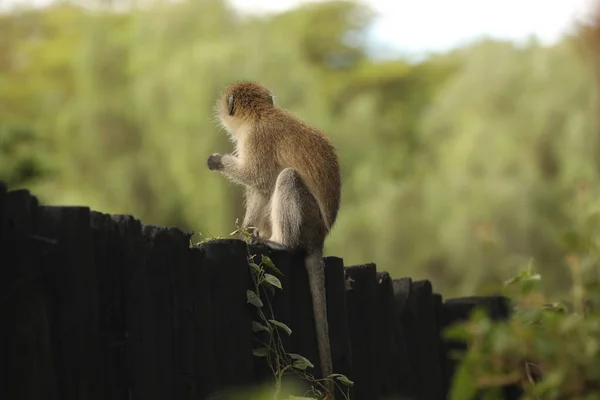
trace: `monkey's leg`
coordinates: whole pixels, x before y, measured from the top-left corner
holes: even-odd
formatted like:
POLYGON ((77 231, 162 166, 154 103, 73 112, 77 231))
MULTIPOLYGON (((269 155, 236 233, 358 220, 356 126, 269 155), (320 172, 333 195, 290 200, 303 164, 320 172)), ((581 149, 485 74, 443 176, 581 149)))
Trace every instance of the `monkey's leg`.
MULTIPOLYGON (((297 172, 291 168, 286 168, 278 175, 271 205, 272 235, 270 241, 290 247, 301 247, 306 249, 307 253, 305 264, 307 269, 311 294, 320 362, 323 378, 332 374, 332 363, 330 347, 327 312, 324 267, 322 260, 322 249, 324 237, 323 221, 316 201, 297 172)), ((333 386, 330 381, 326 381, 325 385, 330 394, 333 399, 333 386)))
POLYGON ((306 196, 308 192, 299 174, 293 168, 285 168, 278 176, 276 181, 275 188, 271 201, 271 215, 272 235, 270 240, 288 247, 293 248, 299 245, 301 241, 301 230, 303 219, 303 205, 306 201, 306 196))
POLYGON ((242 225, 243 228, 253 228, 253 236, 260 236, 265 237, 270 235, 270 231, 268 209, 269 201, 268 196, 261 192, 251 188, 246 188, 245 193, 245 216, 242 225))

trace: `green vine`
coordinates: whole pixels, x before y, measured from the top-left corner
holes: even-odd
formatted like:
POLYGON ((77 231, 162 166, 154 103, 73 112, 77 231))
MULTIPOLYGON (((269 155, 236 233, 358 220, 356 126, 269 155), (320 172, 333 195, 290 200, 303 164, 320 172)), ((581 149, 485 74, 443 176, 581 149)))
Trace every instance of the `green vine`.
MULTIPOLYGON (((348 387, 353 386, 353 382, 344 375, 335 373, 321 379, 317 379, 306 370, 315 367, 308 359, 298 354, 286 352, 282 342, 282 334, 291 335, 292 331, 286 324, 268 316, 275 316, 268 296, 264 296, 264 302, 260 296, 260 289, 268 291, 273 295, 276 290, 283 290, 281 282, 276 275, 284 276, 268 256, 262 255, 259 264, 255 260, 256 255, 250 254, 250 246, 248 246, 248 260, 254 287, 247 290, 247 302, 256 307, 259 321, 252 321, 254 333, 265 332, 267 337, 267 342, 256 339, 261 346, 253 350, 254 357, 265 357, 275 379, 275 388, 272 399, 279 399, 281 395, 283 377, 287 374, 294 374, 303 380, 311 384, 310 399, 326 399, 331 397, 327 391, 325 383, 329 381, 339 388, 345 399, 349 400, 348 387)), ((251 235, 249 231, 238 226, 236 220, 236 230, 231 235, 241 234, 247 242, 251 235)), ((286 399, 298 399, 300 398, 289 395, 286 399)))

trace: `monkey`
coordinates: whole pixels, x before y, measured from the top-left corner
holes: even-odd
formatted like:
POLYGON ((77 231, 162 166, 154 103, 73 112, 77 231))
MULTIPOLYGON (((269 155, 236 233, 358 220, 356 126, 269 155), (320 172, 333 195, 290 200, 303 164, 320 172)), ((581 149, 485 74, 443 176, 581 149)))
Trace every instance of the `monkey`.
MULTIPOLYGON (((239 81, 228 86, 217 101, 215 107, 216 118, 227 133, 234 147, 232 154, 211 154, 207 160, 207 168, 221 173, 232 182, 244 187, 245 211, 242 228, 255 228, 250 238, 251 243, 261 243, 273 249, 303 250, 313 305, 319 357, 323 378, 332 374, 332 366, 327 315, 323 253, 325 239, 329 234, 336 220, 341 201, 341 173, 336 149, 323 132, 298 118, 288 111, 275 105, 273 96, 267 88, 256 82, 239 81)), ((332 386, 328 380, 326 387, 333 399, 332 386)))

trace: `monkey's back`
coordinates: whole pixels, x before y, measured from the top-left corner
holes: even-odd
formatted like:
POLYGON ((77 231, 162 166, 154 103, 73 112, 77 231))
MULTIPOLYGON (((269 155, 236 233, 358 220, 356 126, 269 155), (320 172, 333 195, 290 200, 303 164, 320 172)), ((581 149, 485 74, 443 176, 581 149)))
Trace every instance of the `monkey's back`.
POLYGON ((275 157, 281 169, 291 167, 299 172, 311 192, 318 202, 328 231, 330 230, 336 220, 341 198, 341 175, 339 162, 336 150, 331 141, 318 129, 297 118, 286 110, 276 109, 274 115, 269 119, 275 134, 270 140, 274 140, 275 157))

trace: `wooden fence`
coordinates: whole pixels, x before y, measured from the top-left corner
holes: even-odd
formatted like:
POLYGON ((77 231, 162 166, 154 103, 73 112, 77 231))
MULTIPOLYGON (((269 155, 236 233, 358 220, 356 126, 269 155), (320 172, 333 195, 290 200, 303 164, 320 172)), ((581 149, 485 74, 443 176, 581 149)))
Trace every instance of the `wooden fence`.
MULTIPOLYGON (((147 225, 130 216, 101 214, 84 207, 44 207, 26 190, 9 191, 0 183, 0 398, 9 400, 52 399, 69 400, 124 399, 156 400, 205 399, 220 389, 251 386, 271 378, 264 359, 252 355, 257 345, 251 324, 255 310, 246 300, 246 291, 252 284, 247 260, 248 248, 242 240, 218 240, 190 247, 189 235, 178 229, 147 225)), ((344 266, 342 258, 326 257, 327 298, 334 372, 344 374, 354 381, 351 399, 364 400, 391 398, 445 400, 455 366, 448 353, 463 344, 444 341, 439 331, 452 322, 466 317, 475 305, 487 307, 495 318, 507 318, 509 311, 506 299, 499 297, 476 297, 445 300, 433 291, 430 281, 414 281, 409 278, 394 279, 386 272, 377 272, 375 264, 344 266), (347 288, 345 278, 352 278, 351 287, 347 288)), ((277 290, 272 300, 275 318, 291 327, 292 335, 283 338, 286 351, 307 357, 315 366, 313 373, 319 377, 318 356, 307 277, 300 255, 274 251, 270 256, 281 272, 282 290, 277 290)), ((517 398, 517 389, 508 387, 504 392, 507 399, 517 398)), ((263 254, 265 250, 251 245, 251 252, 263 254)))

